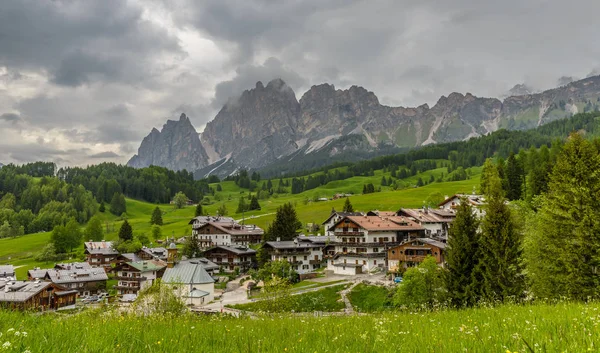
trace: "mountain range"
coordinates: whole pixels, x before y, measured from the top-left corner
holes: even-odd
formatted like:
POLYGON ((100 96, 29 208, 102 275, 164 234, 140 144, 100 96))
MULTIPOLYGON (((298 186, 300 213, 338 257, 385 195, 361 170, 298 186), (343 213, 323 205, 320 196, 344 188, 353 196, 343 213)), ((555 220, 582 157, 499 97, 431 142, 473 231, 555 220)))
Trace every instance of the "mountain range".
POLYGON ((237 98, 226 103, 202 133, 198 134, 185 114, 181 114, 179 121, 168 120, 160 132, 154 128, 142 142, 137 154, 127 164, 134 167, 157 165, 172 169, 194 171, 197 178, 212 174, 223 176, 240 169, 267 170, 277 173, 322 166, 340 160, 351 161, 429 144, 463 140, 492 132, 502 128, 511 129, 528 129, 584 111, 598 110, 600 106, 600 76, 594 76, 539 93, 533 93, 524 85, 516 85, 509 93, 519 93, 503 99, 477 97, 471 94, 452 93, 441 97, 432 108, 425 104, 415 107, 392 107, 381 104, 375 94, 357 85, 345 90, 336 89, 331 83, 312 86, 298 101, 295 93, 282 79, 273 79, 266 86, 257 81, 255 88, 245 91, 237 98))

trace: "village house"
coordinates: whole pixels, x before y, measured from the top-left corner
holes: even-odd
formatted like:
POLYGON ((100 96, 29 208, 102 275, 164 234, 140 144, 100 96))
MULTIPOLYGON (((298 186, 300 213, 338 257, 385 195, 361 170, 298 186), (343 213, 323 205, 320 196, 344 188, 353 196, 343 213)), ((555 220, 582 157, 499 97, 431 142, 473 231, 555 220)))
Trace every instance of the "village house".
POLYGON ((472 207, 475 214, 480 218, 485 217, 485 212, 484 207, 486 203, 484 195, 478 195, 474 194, 470 195, 466 194, 456 194, 449 197, 446 196, 444 201, 439 204, 438 208, 445 210, 455 210, 460 204, 462 198, 466 198, 466 199, 472 207))
POLYGON ((85 249, 84 253, 86 253, 87 261, 91 266, 96 267, 102 266, 105 267, 109 267, 113 264, 116 263, 119 252, 113 248, 112 242, 100 241, 102 242, 94 242, 90 241, 84 243, 85 249))
POLYGON ((166 248, 162 247, 153 248, 149 248, 144 246, 143 248, 136 253, 135 253, 139 259, 144 260, 158 260, 167 261, 168 252, 166 248))
POLYGON ((200 247, 205 249, 215 246, 248 246, 260 243, 264 232, 262 229, 253 225, 242 225, 235 222, 208 222, 195 229, 196 236, 199 242, 200 247))
POLYGON ((183 257, 179 262, 179 264, 192 263, 199 263, 210 276, 213 276, 217 274, 219 270, 219 266, 213 262, 204 257, 198 258, 188 258, 190 259, 183 257))
POLYGON ((401 272, 403 268, 413 267, 419 264, 428 256, 433 256, 440 267, 445 267, 445 257, 446 244, 429 238, 417 238, 397 246, 393 247, 388 250, 388 271, 395 274, 401 272))
MULTIPOLYGON (((73 263, 63 263, 55 264, 53 270, 67 270, 76 269, 81 270, 86 269, 92 269, 93 267, 86 262, 75 262, 73 263)), ((28 270, 28 280, 33 281, 33 280, 44 279, 49 271, 53 269, 41 269, 37 267, 31 270, 28 270)))
POLYGON ((214 280, 211 275, 207 272, 202 262, 193 260, 189 260, 175 264, 174 267, 166 269, 162 278, 162 283, 169 284, 185 304, 192 306, 201 306, 210 302, 214 299, 214 280))
POLYGON ((161 278, 166 268, 166 266, 164 262, 156 260, 141 260, 143 261, 130 262, 126 262, 118 265, 111 270, 116 273, 115 277, 118 281, 117 285, 114 287, 120 295, 129 294, 137 295, 139 291, 151 286, 157 278, 161 278))
POLYGON ((331 239, 327 236, 307 236, 301 235, 290 241, 272 241, 266 242, 263 246, 270 254, 271 261, 275 261, 282 260, 290 262, 291 266, 298 274, 303 275, 314 271, 320 268, 323 262, 323 251, 326 245, 331 239))
POLYGON ((335 239, 327 246, 327 269, 337 274, 353 275, 371 271, 376 268, 382 268, 386 267, 387 249, 409 239, 423 236, 424 228, 405 217, 395 216, 368 216, 346 216, 329 228, 335 239))
POLYGON ((70 307, 74 307, 76 302, 77 290, 68 290, 53 283, 40 281, 22 281, 0 280, 0 308, 4 308, 22 310, 52 310, 70 307))
POLYGON ((441 240, 445 242, 447 238, 449 226, 456 216, 454 210, 442 209, 432 209, 428 208, 412 209, 401 208, 396 214, 400 216, 406 217, 423 227, 425 230, 425 236, 441 240))
POLYGON ((189 225, 192 225, 192 236, 198 235, 197 230, 205 224, 209 222, 226 223, 234 223, 235 221, 232 217, 216 216, 198 216, 190 220, 189 225))
POLYGON ((362 216, 365 214, 361 212, 339 212, 334 210, 336 209, 332 209, 332 211, 330 215, 322 224, 324 227, 324 231, 325 235, 329 236, 333 235, 331 231, 329 231, 330 228, 341 219, 348 216, 362 216))
POLYGON ((16 277, 14 266, 10 265, 0 265, 0 280, 9 278, 11 279, 15 279, 16 277))
POLYGON ((241 273, 245 272, 252 268, 256 268, 256 251, 250 248, 243 246, 216 246, 205 251, 204 256, 217 265, 225 272, 233 272, 237 266, 241 273))
POLYGON ((95 268, 85 268, 81 266, 66 266, 70 269, 52 269, 46 270, 46 273, 43 279, 49 281, 66 289, 76 290, 80 296, 85 296, 98 293, 106 290, 106 283, 108 279, 105 269, 101 267, 95 268))

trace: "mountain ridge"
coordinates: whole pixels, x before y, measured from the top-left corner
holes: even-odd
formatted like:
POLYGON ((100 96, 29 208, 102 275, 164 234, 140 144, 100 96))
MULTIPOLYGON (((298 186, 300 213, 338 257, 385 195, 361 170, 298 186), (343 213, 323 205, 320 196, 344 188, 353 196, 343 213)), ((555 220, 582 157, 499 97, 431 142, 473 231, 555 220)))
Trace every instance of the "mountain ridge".
MULTIPOLYGON (((502 128, 517 130, 528 129, 584 111, 597 110, 600 103, 600 76, 593 76, 542 92, 498 98, 478 97, 470 93, 453 92, 446 96, 441 96, 431 108, 427 103, 416 107, 392 107, 381 104, 375 93, 355 84, 347 89, 336 89, 334 85, 326 83, 314 85, 297 99, 294 91, 281 79, 273 79, 266 86, 259 80, 253 89, 243 91, 237 99, 231 99, 208 124, 191 150, 186 150, 190 157, 183 156, 183 152, 175 153, 181 170, 187 157, 193 160, 185 166, 198 170, 226 175, 240 168, 260 169, 291 156, 300 163, 305 156, 320 152, 322 160, 325 150, 333 161, 339 154, 351 152, 353 148, 363 156, 393 149, 407 149, 429 144, 462 140, 492 132, 502 128), (342 138, 356 134, 361 141, 342 138), (343 141, 353 141, 345 146, 343 141)), ((143 141, 137 154, 128 164, 136 167, 143 166, 150 161, 171 168, 164 158, 153 159, 152 140, 158 138, 158 130, 154 129, 143 141)), ((202 173, 197 173, 196 177, 203 177, 202 173)))

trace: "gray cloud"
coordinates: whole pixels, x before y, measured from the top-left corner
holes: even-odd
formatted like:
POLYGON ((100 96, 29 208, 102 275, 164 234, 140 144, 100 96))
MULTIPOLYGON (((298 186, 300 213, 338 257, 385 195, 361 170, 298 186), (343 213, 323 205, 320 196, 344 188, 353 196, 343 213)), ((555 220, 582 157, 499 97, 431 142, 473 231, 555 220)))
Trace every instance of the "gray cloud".
POLYGON ((4 113, 0 115, 0 120, 13 123, 13 124, 18 122, 19 120, 20 122, 20 117, 18 114, 12 113, 4 113))
POLYGON ((106 159, 117 158, 122 157, 116 153, 112 151, 108 151, 106 152, 102 152, 90 155, 89 157, 91 158, 98 159, 106 159))

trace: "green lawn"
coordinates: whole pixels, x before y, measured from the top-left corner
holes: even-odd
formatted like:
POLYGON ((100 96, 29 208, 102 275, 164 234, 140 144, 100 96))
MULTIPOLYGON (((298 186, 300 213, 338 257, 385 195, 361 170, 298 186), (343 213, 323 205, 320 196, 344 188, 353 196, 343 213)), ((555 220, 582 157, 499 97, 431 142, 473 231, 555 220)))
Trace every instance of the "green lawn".
POLYGON ((392 305, 392 298, 394 292, 392 289, 380 286, 368 285, 361 283, 353 288, 351 292, 349 293, 348 298, 357 312, 377 312, 389 309, 392 305))
POLYGON ((78 352, 82 353, 135 352, 327 352, 510 352, 598 352, 600 348, 598 329, 600 322, 600 303, 561 303, 553 305, 506 305, 498 307, 427 313, 384 313, 348 316, 327 316, 321 317, 280 314, 268 316, 233 318, 228 317, 187 315, 174 316, 164 315, 145 316, 127 315, 119 311, 85 311, 79 314, 53 314, 39 315, 24 313, 0 311, 0 332, 2 336, 0 347, 7 341, 10 346, 5 352, 78 352))
POLYGON ((339 292, 348 285, 343 284, 325 288, 320 290, 296 295, 288 295, 274 299, 267 299, 245 304, 232 305, 231 307, 236 309, 255 312, 303 312, 322 311, 326 312, 339 311, 345 308, 344 303, 340 301, 341 297, 339 292))

